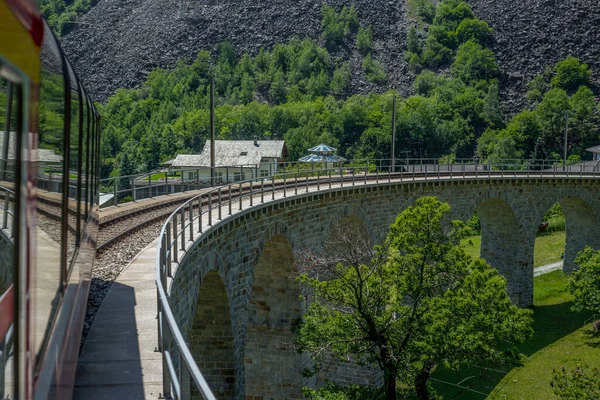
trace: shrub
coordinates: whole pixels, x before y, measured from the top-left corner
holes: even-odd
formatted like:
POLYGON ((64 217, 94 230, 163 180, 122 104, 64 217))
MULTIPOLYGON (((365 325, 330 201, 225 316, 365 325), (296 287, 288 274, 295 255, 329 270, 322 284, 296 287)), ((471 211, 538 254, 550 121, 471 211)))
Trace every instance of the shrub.
POLYGON ((422 69, 421 59, 420 58, 418 54, 409 52, 406 55, 408 59, 409 64, 409 68, 411 71, 415 73, 419 73, 422 69))
POLYGON ((476 18, 470 6, 466 2, 459 0, 447 0, 439 3, 436 10, 436 14, 433 23, 436 25, 443 26, 448 30, 455 31, 462 20, 476 18))
POLYGON ((591 72, 588 66, 580 62, 579 59, 573 57, 569 57, 557 63, 554 69, 555 74, 551 81, 552 85, 556 87, 561 88, 571 93, 575 92, 581 85, 589 86, 591 77, 591 72))
POLYGON ((356 40, 356 44, 359 51, 363 56, 367 55, 371 51, 372 43, 372 29, 370 25, 366 28, 360 27, 357 34, 356 40))
POLYGON ((323 29, 323 37, 327 45, 329 46, 342 43, 345 36, 356 30, 359 26, 358 18, 354 6, 349 7, 343 7, 339 15, 332 6, 324 5, 321 10, 322 18, 321 25, 323 29))
POLYGON ((432 22, 435 15, 435 6, 431 0, 408 0, 408 5, 409 13, 418 18, 420 18, 424 21, 428 23, 432 22))
POLYGON ((323 37, 327 45, 331 45, 342 42, 344 37, 344 24, 339 19, 339 17, 334 8, 328 5, 324 5, 321 11, 322 15, 322 19, 323 37))
POLYGON ((418 75, 413 86, 417 95, 428 96, 433 89, 438 85, 438 77, 434 72, 430 71, 424 71, 418 75))
POLYGON ((457 43, 460 44, 464 43, 470 40, 473 40, 484 46, 490 39, 492 34, 492 30, 486 22, 478 19, 464 19, 458 26, 456 30, 456 35, 457 43))
POLYGON ((350 84, 351 77, 351 73, 350 68, 348 63, 343 63, 340 67, 335 69, 331 82, 330 86, 330 90, 333 95, 337 96, 341 95, 346 92, 350 84))
POLYGON ((424 64, 432 68, 438 67, 449 62, 453 54, 452 50, 440 43, 431 36, 427 38, 423 51, 421 59, 424 64))
POLYGON ((363 59, 363 68, 365 71, 368 80, 375 83, 381 83, 385 82, 386 78, 386 74, 381 67, 378 61, 372 58, 371 55, 369 55, 363 59))
POLYGON ((407 38, 407 50, 412 53, 419 54, 421 54, 422 50, 422 49, 417 36, 417 32, 415 28, 411 27, 408 33, 407 38))
POLYGON ((499 73, 499 69, 495 61, 495 54, 490 50, 484 47, 472 40, 461 45, 458 50, 456 58, 451 67, 452 74, 467 84, 475 82, 482 79, 486 80, 495 77, 499 73))

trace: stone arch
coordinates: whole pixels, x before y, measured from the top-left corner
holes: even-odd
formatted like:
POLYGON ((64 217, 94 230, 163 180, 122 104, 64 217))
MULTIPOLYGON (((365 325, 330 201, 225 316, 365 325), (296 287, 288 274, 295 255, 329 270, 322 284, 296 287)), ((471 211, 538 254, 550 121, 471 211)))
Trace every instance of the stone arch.
POLYGON ((585 248, 586 245, 590 245, 596 249, 600 248, 600 235, 597 218, 596 214, 588 202, 579 197, 566 196, 559 200, 562 209, 565 216, 566 230, 566 238, 563 271, 570 272, 576 268, 574 261, 578 253, 585 248))
POLYGON ((268 238, 254 265, 252 285, 249 298, 244 363, 246 398, 277 398, 302 399, 302 357, 296 353, 293 344, 294 336, 291 330, 293 323, 301 317, 300 289, 296 279, 295 257, 290 240, 283 234, 276 234, 269 238, 269 229, 264 236, 268 238))
POLYGON ((327 224, 324 239, 329 238, 338 226, 349 222, 356 225, 361 229, 361 233, 366 235, 371 242, 376 242, 378 238, 374 231, 374 226, 371 222, 369 216, 363 208, 354 204, 344 204, 336 208, 332 216, 329 220, 327 224))
POLYGON ((571 272, 576 268, 574 261, 578 253, 584 248, 589 245, 596 249, 600 248, 600 227, 598 224, 598 214, 591 205, 594 201, 583 193, 574 194, 557 192, 558 195, 550 197, 540 204, 540 209, 536 216, 536 222, 532 228, 536 232, 548 209, 557 202, 559 203, 565 216, 566 230, 566 238, 564 256, 563 272, 571 272))
MULTIPOLYGON (((198 293, 192 325, 188 338, 191 352, 200 370, 215 395, 219 399, 232 400, 236 398, 236 365, 234 351, 234 339, 229 300, 225 283, 218 271, 213 265, 205 274, 201 274, 198 293)), ((212 252, 204 259, 216 261, 216 252, 212 252)))
POLYGON ((481 245, 480 256, 499 272, 507 281, 507 291, 509 296, 516 305, 525 307, 533 304, 533 241, 535 237, 531 238, 526 236, 516 214, 508 201, 500 197, 482 196, 474 206, 471 213, 476 211, 480 219, 481 229, 481 245))

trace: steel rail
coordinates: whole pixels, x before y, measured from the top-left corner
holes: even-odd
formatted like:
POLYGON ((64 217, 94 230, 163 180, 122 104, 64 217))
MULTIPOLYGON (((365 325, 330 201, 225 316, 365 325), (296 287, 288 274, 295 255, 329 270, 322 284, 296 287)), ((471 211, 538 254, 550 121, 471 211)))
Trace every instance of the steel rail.
POLYGON ((453 181, 478 179, 553 178, 600 178, 600 165, 594 165, 589 172, 587 165, 580 165, 563 167, 545 160, 500 160, 496 162, 481 163, 476 162, 453 164, 441 163, 437 160, 423 159, 416 160, 399 159, 395 160, 379 160, 379 165, 361 161, 351 162, 350 166, 305 170, 277 173, 270 176, 251 179, 235 183, 240 185, 237 194, 231 192, 231 184, 217 187, 191 198, 171 213, 161 230, 157 247, 156 271, 159 351, 163 353, 163 398, 189 399, 190 375, 204 400, 211 400, 215 397, 194 360, 174 317, 169 303, 168 278, 173 279, 172 263, 180 262, 186 251, 186 246, 222 220, 221 212, 223 207, 228 207, 229 212, 224 218, 231 216, 231 204, 239 200, 239 211, 243 211, 242 198, 248 198, 250 208, 275 200, 275 190, 282 192, 284 198, 292 194, 297 195, 300 186, 300 196, 309 192, 309 186, 320 192, 349 187, 410 182, 453 181), (171 353, 173 346, 177 348, 179 356, 177 365, 172 361, 171 353), (208 213, 208 226, 203 229, 202 217, 208 213), (194 231, 194 221, 197 217, 199 227, 194 231), (194 202, 197 203, 198 214, 194 215, 194 202), (213 209, 217 208, 218 215, 213 219, 213 209), (186 242, 186 230, 190 230, 189 235, 186 242), (222 197, 222 191, 229 194, 222 197), (392 168, 401 170, 396 172, 392 168))

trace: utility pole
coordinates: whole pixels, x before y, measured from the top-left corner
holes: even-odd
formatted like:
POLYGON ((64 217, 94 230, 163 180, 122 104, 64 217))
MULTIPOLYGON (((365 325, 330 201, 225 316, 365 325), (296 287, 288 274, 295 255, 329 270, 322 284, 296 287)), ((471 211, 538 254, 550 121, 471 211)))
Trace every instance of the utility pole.
POLYGON ((569 111, 566 111, 565 116, 565 125, 564 144, 564 150, 563 161, 564 169, 566 172, 567 166, 567 145, 568 131, 569 111))
POLYGON ((215 173, 215 135, 214 112, 214 75, 211 71, 210 88, 210 149, 210 164, 211 170, 210 175, 211 183, 211 187, 215 187, 215 179, 214 181, 215 173))
POLYGON ((392 136, 391 155, 392 163, 391 161, 392 168, 392 172, 395 172, 395 152, 396 130, 396 97, 394 94, 392 104, 392 136))

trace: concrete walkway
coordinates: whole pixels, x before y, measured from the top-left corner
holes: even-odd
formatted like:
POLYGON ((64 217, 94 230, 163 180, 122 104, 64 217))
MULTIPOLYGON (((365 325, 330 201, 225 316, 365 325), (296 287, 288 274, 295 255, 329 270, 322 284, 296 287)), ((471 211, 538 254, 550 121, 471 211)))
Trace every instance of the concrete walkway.
POLYGON ((555 263, 537 267, 534 270, 534 277, 550 273, 557 270, 562 270, 563 268, 563 261, 560 261, 555 263))
POLYGON ((161 353, 154 351, 157 344, 157 335, 155 269, 157 240, 144 249, 121 273, 108 292, 97 313, 83 347, 78 363, 73 398, 84 400, 109 399, 157 399, 162 391, 162 368, 161 353))

